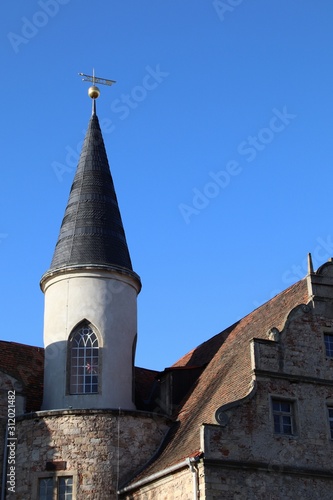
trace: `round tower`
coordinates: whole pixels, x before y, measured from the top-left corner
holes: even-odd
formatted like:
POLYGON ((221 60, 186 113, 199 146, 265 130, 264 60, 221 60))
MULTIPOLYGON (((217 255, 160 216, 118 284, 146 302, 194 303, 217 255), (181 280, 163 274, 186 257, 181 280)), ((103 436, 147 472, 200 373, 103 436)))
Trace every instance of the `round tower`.
MULTIPOLYGON (((134 409, 134 364, 137 330, 137 296, 141 288, 140 278, 133 270, 103 139, 93 100, 93 113, 91 117, 72 186, 50 269, 41 278, 41 288, 45 295, 44 330, 45 361, 43 410, 74 408, 111 408, 134 409)), ((90 96, 94 99, 99 96, 99 91, 90 96)))

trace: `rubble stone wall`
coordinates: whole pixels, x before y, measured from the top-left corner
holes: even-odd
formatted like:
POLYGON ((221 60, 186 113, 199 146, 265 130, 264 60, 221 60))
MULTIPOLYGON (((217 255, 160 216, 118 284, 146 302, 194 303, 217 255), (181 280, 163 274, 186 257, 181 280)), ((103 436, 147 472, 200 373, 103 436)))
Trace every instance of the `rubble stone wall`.
POLYGON ((44 477, 51 462, 55 468, 60 465, 61 471, 57 470, 57 474, 71 475, 74 470, 76 486, 76 500, 108 500, 116 497, 117 488, 149 460, 158 447, 168 428, 167 420, 160 416, 142 412, 126 412, 95 410, 65 410, 67 411, 41 412, 20 419, 17 423, 16 495, 14 499, 21 500, 32 499, 39 477, 44 477))

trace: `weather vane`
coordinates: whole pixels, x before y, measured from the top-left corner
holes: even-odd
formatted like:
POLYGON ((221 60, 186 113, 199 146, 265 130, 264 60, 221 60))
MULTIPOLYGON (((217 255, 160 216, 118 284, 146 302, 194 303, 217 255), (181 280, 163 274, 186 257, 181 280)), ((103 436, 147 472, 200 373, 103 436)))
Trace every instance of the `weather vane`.
POLYGON ((95 85, 96 83, 105 85, 110 86, 117 82, 116 81, 97 77, 95 75, 94 68, 93 71, 93 75, 87 75, 83 73, 79 73, 79 75, 83 77, 81 81, 85 81, 92 82, 93 84, 88 90, 88 94, 93 100, 93 113, 94 115, 96 111, 96 107, 95 100, 99 97, 100 93, 100 92, 99 88, 95 85))

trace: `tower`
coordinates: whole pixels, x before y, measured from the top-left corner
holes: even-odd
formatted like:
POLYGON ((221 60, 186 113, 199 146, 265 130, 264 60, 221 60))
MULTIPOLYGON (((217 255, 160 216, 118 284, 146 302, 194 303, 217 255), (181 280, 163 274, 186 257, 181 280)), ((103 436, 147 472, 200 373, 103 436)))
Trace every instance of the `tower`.
POLYGON ((41 278, 41 288, 45 295, 44 328, 45 357, 43 410, 74 408, 111 408, 134 409, 133 393, 134 363, 137 329, 137 296, 141 288, 140 278, 133 270, 103 139, 96 111, 95 99, 99 96, 99 89, 95 86, 95 82, 111 84, 112 81, 91 77, 94 85, 87 92, 93 100, 92 112, 50 268, 41 278))

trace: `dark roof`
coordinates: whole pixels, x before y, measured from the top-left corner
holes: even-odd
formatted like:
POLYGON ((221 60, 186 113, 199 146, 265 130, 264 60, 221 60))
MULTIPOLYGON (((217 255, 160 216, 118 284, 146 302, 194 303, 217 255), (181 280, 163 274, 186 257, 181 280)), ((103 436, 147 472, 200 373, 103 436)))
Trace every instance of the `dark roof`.
POLYGON ((22 383, 22 393, 26 398, 26 406, 25 411, 27 412, 40 410, 42 402, 43 392, 44 349, 40 347, 31 346, 13 342, 0 341, 0 370, 6 373, 22 383))
POLYGON ((208 363, 195 385, 184 399, 175 419, 175 423, 166 437, 161 453, 133 482, 165 469, 184 460, 188 457, 192 457, 200 453, 200 428, 202 424, 216 423, 214 416, 217 409, 223 405, 243 398, 250 392, 252 385, 250 342, 251 338, 259 338, 268 339, 270 329, 275 327, 281 330, 287 318, 288 313, 298 305, 307 303, 309 299, 306 279, 303 279, 275 297, 230 327, 206 342, 202 344, 179 360, 174 366, 190 366, 193 362, 197 365, 208 363))
POLYGON ((74 179, 51 265, 50 271, 74 266, 89 265, 114 266, 124 268, 132 272, 132 266, 125 235, 103 139, 97 115, 93 114, 89 123, 76 173, 74 179))
POLYGON ((135 367, 135 403, 138 410, 149 411, 156 409, 156 405, 151 406, 151 397, 153 393, 154 389, 156 385, 156 379, 159 372, 154 370, 147 369, 139 367, 135 367))

